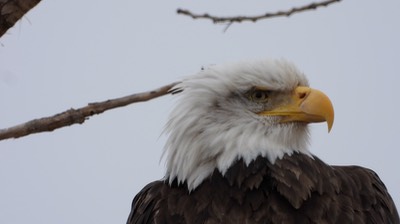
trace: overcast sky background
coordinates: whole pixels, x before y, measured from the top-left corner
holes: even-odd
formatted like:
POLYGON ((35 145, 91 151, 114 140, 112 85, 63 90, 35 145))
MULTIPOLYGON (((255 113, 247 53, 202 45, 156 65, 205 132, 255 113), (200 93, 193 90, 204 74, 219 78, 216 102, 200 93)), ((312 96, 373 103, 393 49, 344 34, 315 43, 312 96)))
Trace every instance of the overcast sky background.
MULTIPOLYGON (((49 1, 43 0, 0 39, 0 128, 5 128, 36 118, 53 115, 73 107, 78 108, 89 103, 154 89, 195 73, 203 66, 246 59, 285 58, 295 63, 308 77, 312 86, 325 92, 333 100, 336 116, 332 131, 328 134, 326 124, 312 124, 311 152, 330 164, 353 164, 368 167, 376 171, 388 188, 398 207, 400 207, 399 116, 400 13, 400 0, 377 1, 344 1, 325 8, 294 15, 289 18, 277 18, 251 23, 234 24, 224 33, 225 25, 214 25, 210 21, 196 20, 175 14, 177 8, 186 8, 199 13, 207 12, 222 15, 251 15, 299 6, 311 1, 227 1, 171 1, 87 0, 49 1)), ((166 138, 161 133, 174 101, 171 95, 145 103, 135 104, 92 117, 82 125, 76 125, 47 133, 36 134, 14 140, 0 141, 0 223, 14 224, 25 223, 124 223, 129 213, 132 199, 148 182, 163 178, 164 163, 159 161, 166 138)))

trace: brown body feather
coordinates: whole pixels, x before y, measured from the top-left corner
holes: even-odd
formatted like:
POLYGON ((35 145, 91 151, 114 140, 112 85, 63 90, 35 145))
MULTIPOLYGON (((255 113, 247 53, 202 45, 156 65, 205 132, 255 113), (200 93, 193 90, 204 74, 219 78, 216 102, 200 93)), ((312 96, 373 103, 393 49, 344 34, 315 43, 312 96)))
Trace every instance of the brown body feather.
POLYGON ((265 158, 259 157, 247 166, 242 160, 237 161, 227 172, 223 177, 216 169, 213 174, 193 191, 189 193, 185 184, 179 186, 175 180, 171 185, 162 181, 156 181, 147 185, 133 200, 132 209, 127 222, 129 224, 162 224, 166 223, 181 224, 211 224, 215 223, 238 224, 271 224, 312 223, 319 224, 336 223, 340 224, 353 223, 399 224, 400 220, 393 201, 388 193, 386 188, 374 172, 365 168, 354 166, 328 166, 316 157, 312 158, 302 154, 294 154, 291 156, 287 155, 272 164, 265 158))

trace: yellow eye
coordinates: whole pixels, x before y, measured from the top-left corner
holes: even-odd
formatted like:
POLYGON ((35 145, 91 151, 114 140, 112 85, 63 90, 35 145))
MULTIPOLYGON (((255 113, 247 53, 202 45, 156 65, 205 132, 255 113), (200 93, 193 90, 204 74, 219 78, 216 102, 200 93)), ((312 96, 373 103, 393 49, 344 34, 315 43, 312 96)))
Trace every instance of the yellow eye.
POLYGON ((261 90, 253 90, 250 94, 249 96, 252 101, 257 102, 267 102, 268 100, 268 96, 270 92, 269 91, 261 90))

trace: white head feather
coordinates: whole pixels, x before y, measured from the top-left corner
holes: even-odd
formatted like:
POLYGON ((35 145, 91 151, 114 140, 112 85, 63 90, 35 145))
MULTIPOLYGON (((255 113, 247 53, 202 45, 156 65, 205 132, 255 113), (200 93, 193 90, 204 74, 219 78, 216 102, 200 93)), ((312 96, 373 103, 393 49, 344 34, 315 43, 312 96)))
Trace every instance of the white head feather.
POLYGON ((260 155, 269 159, 271 163, 287 154, 298 152, 311 155, 308 150, 308 132, 307 125, 295 123, 279 124, 274 117, 259 116, 253 110, 254 106, 241 95, 256 85, 274 91, 291 91, 298 86, 308 86, 308 82, 305 76, 295 68, 293 64, 283 60, 259 60, 261 61, 243 62, 214 66, 201 71, 196 75, 189 77, 175 87, 184 90, 178 94, 180 98, 175 108, 172 112, 165 131, 170 135, 165 147, 167 170, 166 177, 171 183, 176 177, 179 183, 186 182, 190 191, 194 189, 217 168, 223 175, 237 159, 242 159, 248 164, 260 155))

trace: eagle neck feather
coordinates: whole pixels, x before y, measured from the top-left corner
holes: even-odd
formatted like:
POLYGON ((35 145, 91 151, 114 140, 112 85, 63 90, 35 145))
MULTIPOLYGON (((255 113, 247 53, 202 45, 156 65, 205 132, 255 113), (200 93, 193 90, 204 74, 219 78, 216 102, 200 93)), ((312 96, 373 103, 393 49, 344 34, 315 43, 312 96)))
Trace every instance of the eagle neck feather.
POLYGON ((271 164, 275 163, 276 159, 280 159, 285 155, 291 155, 296 152, 311 156, 307 148, 308 144, 308 131, 307 127, 301 124, 294 124, 278 125, 273 128, 268 128, 260 122, 255 120, 250 120, 236 121, 242 126, 235 126, 235 123, 230 124, 226 123, 211 122, 206 116, 201 120, 190 119, 190 112, 184 121, 180 120, 172 120, 171 126, 185 126, 184 131, 180 132, 176 131, 171 132, 165 148, 167 155, 167 172, 166 177, 170 183, 175 179, 180 183, 186 182, 189 190, 192 191, 217 169, 223 175, 236 161, 242 160, 247 166, 259 156, 267 159, 271 164), (285 136, 293 136, 290 140, 285 136))

